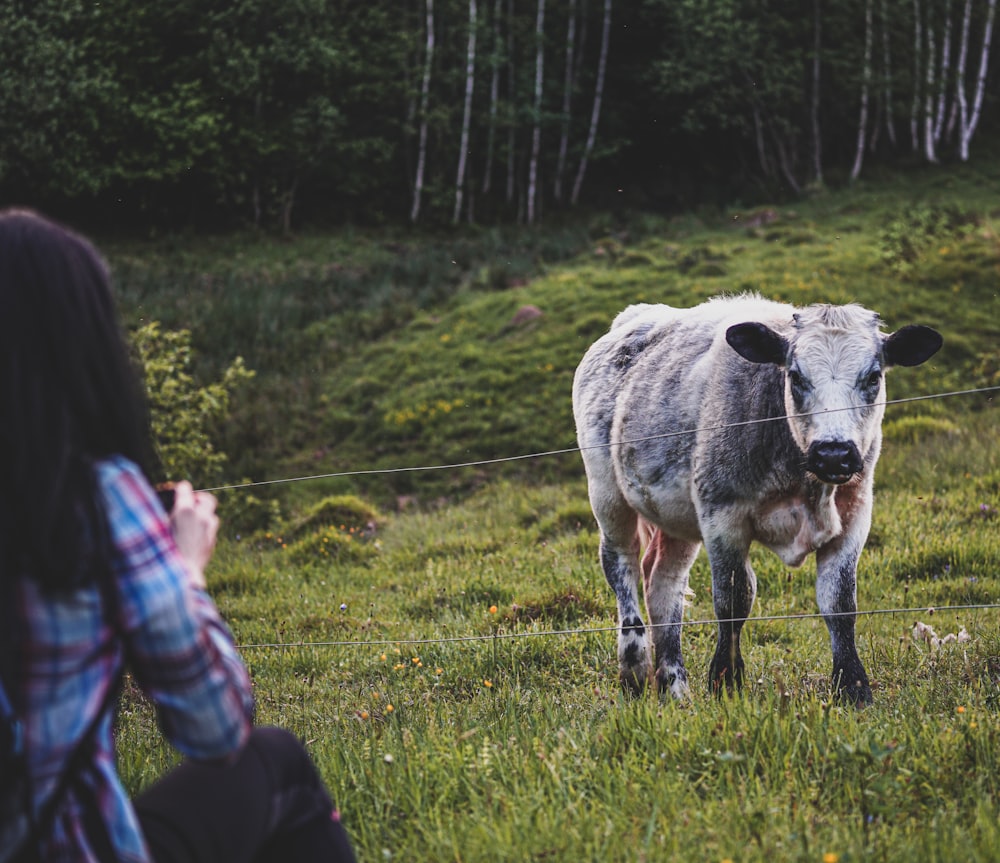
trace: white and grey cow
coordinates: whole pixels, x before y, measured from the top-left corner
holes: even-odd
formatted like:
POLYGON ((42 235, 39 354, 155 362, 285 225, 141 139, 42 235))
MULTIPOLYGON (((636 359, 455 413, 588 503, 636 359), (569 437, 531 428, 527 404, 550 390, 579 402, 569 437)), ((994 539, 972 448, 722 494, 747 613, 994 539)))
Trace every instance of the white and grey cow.
POLYGON ((622 687, 638 694, 654 672, 658 688, 682 699, 689 690, 681 648, 681 623, 691 565, 703 543, 709 557, 718 638, 708 674, 711 689, 740 687, 744 671, 739 637, 756 595, 756 579, 747 555, 754 540, 775 551, 785 564, 796 568, 813 551, 817 556, 816 599, 831 636, 834 686, 839 694, 859 704, 871 701, 871 687, 855 646, 856 567, 870 528, 874 470, 879 455, 887 368, 922 364, 941 347, 941 335, 927 326, 906 326, 891 334, 881 333, 879 315, 858 305, 816 305, 798 308, 749 295, 713 299, 688 310, 644 303, 626 308, 581 360, 573 384, 574 415, 589 485, 589 497, 600 531, 600 563, 618 602, 618 655, 622 687), (652 634, 648 635, 638 595, 641 572, 652 634))

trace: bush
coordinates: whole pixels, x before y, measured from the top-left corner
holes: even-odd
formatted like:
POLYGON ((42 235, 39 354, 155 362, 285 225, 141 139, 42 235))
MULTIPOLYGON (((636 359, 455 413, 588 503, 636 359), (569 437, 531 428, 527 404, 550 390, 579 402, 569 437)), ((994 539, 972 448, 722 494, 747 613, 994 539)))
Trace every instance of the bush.
POLYGON ((198 488, 218 483, 227 456, 215 448, 212 437, 219 423, 228 416, 232 393, 237 387, 252 378, 254 373, 246 368, 239 356, 224 372, 221 380, 200 387, 191 374, 192 356, 190 332, 162 330, 158 321, 151 321, 132 333, 132 344, 142 366, 147 393, 153 440, 166 479, 188 479, 198 488))
POLYGON ((908 273, 931 244, 945 242, 961 236, 976 224, 976 216, 953 205, 944 206, 921 204, 908 208, 905 213, 890 221, 879 235, 879 249, 882 260, 891 269, 901 275, 908 273))

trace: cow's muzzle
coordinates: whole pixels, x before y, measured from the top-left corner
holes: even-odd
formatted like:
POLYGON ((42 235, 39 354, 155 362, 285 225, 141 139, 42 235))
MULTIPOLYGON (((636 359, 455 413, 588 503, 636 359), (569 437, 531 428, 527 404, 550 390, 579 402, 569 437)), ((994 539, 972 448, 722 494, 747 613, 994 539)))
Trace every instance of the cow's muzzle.
POLYGON ((862 470, 863 462, 857 446, 851 441, 819 441, 810 445, 807 455, 806 468, 824 483, 835 484, 845 483, 862 470))

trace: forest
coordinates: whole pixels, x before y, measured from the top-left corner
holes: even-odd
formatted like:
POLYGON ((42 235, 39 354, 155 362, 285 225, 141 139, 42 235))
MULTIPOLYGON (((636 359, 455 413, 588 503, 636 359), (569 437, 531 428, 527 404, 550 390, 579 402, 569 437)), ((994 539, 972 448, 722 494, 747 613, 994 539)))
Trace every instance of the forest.
POLYGON ((175 0, 6 0, 0 14, 0 201, 35 206, 95 227, 214 230, 251 226, 284 233, 306 226, 365 225, 536 224, 581 208, 635 207, 665 212, 707 204, 792 199, 824 186, 849 183, 884 165, 962 161, 1000 132, 997 95, 1000 73, 990 60, 997 0, 374 0, 175 0))

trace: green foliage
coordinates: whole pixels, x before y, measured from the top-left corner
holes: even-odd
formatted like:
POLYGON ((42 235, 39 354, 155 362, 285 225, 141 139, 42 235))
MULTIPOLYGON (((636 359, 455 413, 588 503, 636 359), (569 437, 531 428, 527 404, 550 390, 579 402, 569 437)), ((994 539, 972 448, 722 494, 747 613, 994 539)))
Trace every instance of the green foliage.
MULTIPOLYGON (((287 0, 279 5, 258 0, 102 0, 6 0, 0 11, 0 188, 3 198, 71 215, 84 227, 109 225, 151 231, 246 225, 287 233, 304 225, 405 223, 409 216, 418 161, 424 166, 422 221, 429 226, 450 223, 454 205, 466 81, 469 4, 464 0, 437 0, 428 105, 421 108, 426 3, 391 0, 287 0)), ((535 35, 537 4, 479 4, 463 220, 487 225, 524 222, 535 125, 539 132, 537 211, 554 224, 569 210, 568 189, 587 154, 582 204, 612 208, 638 204, 664 209, 821 191, 849 168, 864 64, 863 2, 815 3, 806 10, 794 0, 645 0, 614 5, 596 141, 587 149, 597 87, 603 18, 603 3, 549 4, 540 41, 535 35), (537 49, 544 49, 541 103, 535 106, 535 68, 537 49), (818 59, 820 91, 814 102, 814 59, 818 59)), ((891 79, 873 86, 869 162, 876 171, 913 158, 883 127, 894 116, 899 139, 915 98, 923 99, 925 53, 914 58, 914 6, 907 0, 887 0, 876 13, 876 43, 891 59, 891 79)), ((980 136, 996 136, 996 63, 988 66, 980 136)), ((959 8, 937 2, 923 32, 959 32, 959 8)), ((971 45, 982 31, 985 3, 971 4, 971 45)), ((485 274, 487 285, 504 281, 503 266, 485 274)), ((954 133, 946 133, 939 155, 955 150, 954 133)), ((954 80, 955 68, 934 73, 938 80, 954 80)), ((950 109, 955 87, 941 91, 950 109)))
POLYGON ((100 47, 87 23, 90 14, 83 2, 26 4, 10 2, 0 5, 0 54, 5 58, 0 70, 0 182, 7 200, 17 197, 24 201, 63 196, 87 196, 107 188, 112 168, 98 154, 107 104, 121 93, 105 58, 98 56, 100 47))
POLYGON ((132 342, 144 370, 153 438, 165 476, 174 479, 188 479, 197 487, 209 486, 220 478, 227 456, 214 448, 213 434, 218 424, 228 415, 232 393, 239 386, 254 377, 238 356, 225 371, 219 380, 200 387, 193 377, 191 339, 189 331, 164 331, 155 320, 139 328, 132 334, 132 342))
POLYGON ((218 512, 220 516, 221 530, 226 535, 237 539, 255 534, 262 534, 270 530, 282 521, 282 512, 279 500, 272 496, 257 495, 250 487, 250 480, 244 479, 236 488, 215 492, 219 502, 218 512))
POLYGON ((933 244, 946 244, 960 238, 976 225, 977 219, 975 214, 964 211, 955 205, 937 205, 924 203, 910 208, 890 221, 880 233, 879 241, 881 258, 896 274, 905 275, 917 265, 925 251, 933 244))

